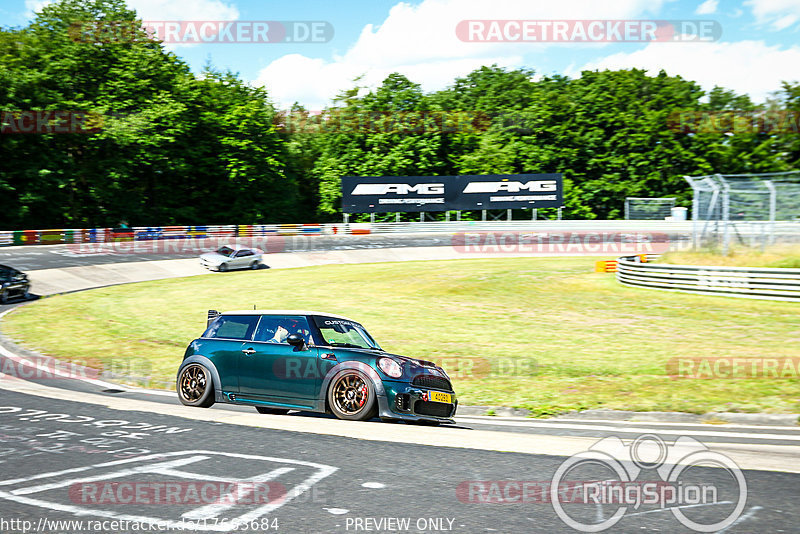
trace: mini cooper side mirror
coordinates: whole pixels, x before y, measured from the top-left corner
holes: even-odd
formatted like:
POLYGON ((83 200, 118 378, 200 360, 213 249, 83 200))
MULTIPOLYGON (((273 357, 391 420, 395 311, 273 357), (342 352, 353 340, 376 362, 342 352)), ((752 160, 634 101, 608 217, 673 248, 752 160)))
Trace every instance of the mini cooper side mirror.
POLYGON ((305 347, 305 341, 303 337, 299 334, 290 334, 286 339, 287 343, 295 347, 301 348, 301 349, 305 347))

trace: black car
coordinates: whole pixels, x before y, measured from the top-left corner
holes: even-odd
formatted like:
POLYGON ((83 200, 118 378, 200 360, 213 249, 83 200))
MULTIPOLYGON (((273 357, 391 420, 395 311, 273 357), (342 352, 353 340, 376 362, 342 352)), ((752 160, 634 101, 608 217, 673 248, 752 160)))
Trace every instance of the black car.
POLYGON ((26 274, 19 271, 11 267, 0 265, 0 304, 5 304, 11 297, 21 297, 24 299, 29 299, 30 282, 26 274))

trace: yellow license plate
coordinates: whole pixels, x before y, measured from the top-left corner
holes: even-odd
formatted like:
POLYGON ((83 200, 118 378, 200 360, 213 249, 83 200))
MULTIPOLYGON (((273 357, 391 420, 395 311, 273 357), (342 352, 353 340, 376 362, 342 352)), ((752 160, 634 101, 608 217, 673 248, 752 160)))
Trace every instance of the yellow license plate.
POLYGON ((428 396, 430 401, 435 402, 445 403, 452 404, 452 394, 435 391, 429 391, 428 396))

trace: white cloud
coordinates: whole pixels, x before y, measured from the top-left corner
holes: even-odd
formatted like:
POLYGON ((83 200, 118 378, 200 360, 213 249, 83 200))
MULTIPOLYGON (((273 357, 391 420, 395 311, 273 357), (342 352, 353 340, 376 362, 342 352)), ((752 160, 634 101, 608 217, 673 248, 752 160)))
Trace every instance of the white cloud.
POLYGON ((770 93, 781 89, 781 81, 795 81, 799 77, 796 66, 800 64, 800 47, 794 46, 787 48, 766 45, 763 41, 740 41, 729 43, 720 42, 710 43, 651 43, 646 48, 630 53, 619 53, 587 64, 580 70, 638 68, 647 69, 652 76, 662 69, 671 75, 678 75, 697 82, 705 89, 711 89, 716 85, 742 93, 749 94, 755 102, 763 101, 770 93))
POLYGON ((340 91, 353 87, 355 78, 364 75, 358 83, 370 87, 377 87, 391 72, 400 72, 416 83, 424 82, 424 87, 428 90, 442 88, 453 82, 455 77, 465 75, 483 65, 496 63, 504 67, 514 67, 522 64, 522 58, 515 56, 476 58, 464 58, 451 60, 429 61, 411 64, 396 64, 389 67, 374 67, 346 62, 327 62, 321 59, 313 59, 297 54, 290 54, 277 59, 261 71, 255 84, 265 86, 272 100, 281 108, 289 108, 294 102, 298 102, 310 110, 322 110, 340 91))
POLYGON ((184 20, 203 21, 230 21, 239 19, 239 12, 235 5, 219 0, 127 0, 128 7, 136 10, 139 17, 146 21, 180 21, 184 20))
MULTIPOLYGON (((139 17, 144 20, 163 21, 197 20, 210 21, 220 21, 237 20, 239 16, 239 11, 233 4, 220 0, 127 0, 128 7, 136 10, 139 17)), ((54 2, 54 0, 25 0, 25 7, 31 14, 40 11, 42 7, 54 2)))
POLYGON ((42 8, 50 4, 55 0, 25 0, 26 18, 32 18, 34 14, 40 12, 42 8))
POLYGON ((592 0, 531 1, 527 0, 425 0, 416 6, 401 2, 392 7, 386 19, 379 25, 366 25, 357 40, 347 52, 330 60, 314 59, 296 54, 281 57, 262 69, 254 83, 266 86, 279 106, 289 106, 296 100, 311 108, 323 107, 341 90, 351 87, 353 78, 364 73, 366 84, 377 85, 391 72, 400 72, 429 91, 443 88, 455 79, 481 66, 496 63, 505 67, 517 67, 523 64, 522 53, 543 52, 554 44, 484 43, 463 42, 456 37, 455 26, 462 20, 538 19, 543 20, 627 19, 657 14, 663 4, 673 0, 616 0, 612 3, 592 0))
POLYGON ((756 19, 759 23, 771 25, 775 30, 781 30, 797 24, 800 19, 800 0, 748 0, 744 3, 750 7, 756 19))
POLYGON ((705 15, 714 14, 717 10, 719 0, 706 0, 701 4, 699 5, 695 11, 696 14, 701 15, 705 15))
MULTIPOLYGON (((137 11, 137 15, 143 22, 180 21, 233 21, 238 19, 240 14, 235 5, 219 0, 127 0, 127 6, 137 11)), ((199 46, 198 42, 182 43, 164 42, 163 47, 169 50, 199 46)))

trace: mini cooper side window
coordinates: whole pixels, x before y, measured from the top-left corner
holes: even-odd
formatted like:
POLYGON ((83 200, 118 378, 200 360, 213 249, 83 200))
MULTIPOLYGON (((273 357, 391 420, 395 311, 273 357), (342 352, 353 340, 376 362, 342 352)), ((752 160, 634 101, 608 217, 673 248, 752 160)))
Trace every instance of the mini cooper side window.
POLYGON ((231 315, 227 316, 223 315, 218 318, 211 325, 204 334, 203 337, 210 338, 221 338, 250 340, 258 320, 258 316, 231 315))
POLYGON ((286 339, 290 334, 297 333, 303 336, 307 344, 313 344, 307 319, 302 316, 273 316, 265 315, 261 317, 254 339, 254 341, 258 341, 272 343, 286 343, 286 339))

